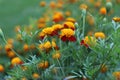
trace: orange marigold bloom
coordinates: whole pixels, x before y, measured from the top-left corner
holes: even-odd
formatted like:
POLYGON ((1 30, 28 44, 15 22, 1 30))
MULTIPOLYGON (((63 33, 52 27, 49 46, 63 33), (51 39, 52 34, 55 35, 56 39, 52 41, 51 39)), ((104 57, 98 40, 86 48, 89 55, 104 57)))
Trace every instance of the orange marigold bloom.
POLYGON ((80 9, 88 9, 88 6, 85 4, 81 4, 80 7, 80 9))
POLYGON ((37 73, 33 73, 32 77, 35 79, 41 78, 39 77, 41 76, 37 73))
POLYGON ((56 6, 56 3, 53 1, 50 2, 50 7, 53 8, 57 7, 56 6))
POLYGON ((75 23, 77 21, 73 18, 70 17, 65 19, 67 20, 65 21, 75 23))
POLYGON ((105 34, 102 32, 97 32, 93 35, 97 38, 101 38, 104 39, 105 38, 105 34))
POLYGON ((113 17, 113 20, 116 22, 120 22, 120 17, 113 17))
POLYGON ((39 18, 38 23, 45 23, 46 21, 46 19, 44 18, 39 18))
POLYGON ((13 45, 11 44, 6 44, 5 46, 5 50, 8 52, 9 51, 13 48, 13 45))
POLYGON ((53 48, 55 48, 57 51, 59 48, 56 44, 55 40, 52 40, 52 44, 51 44, 53 48))
POLYGON ((18 57, 16 57, 11 60, 11 64, 12 66, 22 64, 23 63, 21 59, 18 57))
POLYGON ((48 35, 52 35, 52 34, 54 30, 52 27, 48 27, 46 28, 45 28, 41 31, 44 33, 48 35))
POLYGON ((45 1, 41 1, 40 4, 40 6, 44 7, 46 4, 46 2, 45 1))
POLYGON ((71 12, 70 11, 66 11, 65 14, 66 16, 70 16, 71 14, 71 12))
POLYGON ((43 69, 48 68, 49 64, 48 61, 43 61, 38 64, 38 68, 45 68, 43 69))
POLYGON ((75 27, 73 23, 71 22, 64 22, 64 24, 63 24, 65 28, 69 28, 73 30, 75 30, 75 27))
POLYGON ((105 73, 108 69, 109 68, 105 65, 102 65, 101 68, 100 72, 101 71, 103 73, 105 73))
POLYGON ((38 26, 39 29, 43 28, 47 25, 44 23, 39 23, 38 26))
POLYGON ((101 7, 103 8, 100 8, 100 14, 105 15, 107 14, 107 11, 105 7, 101 7))
POLYGON ((60 12, 56 12, 53 16, 53 21, 55 22, 59 22, 63 20, 63 14, 60 12))
POLYGON ((62 29, 61 32, 60 37, 62 41, 76 41, 76 38, 74 36, 75 32, 71 29, 62 29))
POLYGON ((60 30, 64 27, 60 24, 56 24, 51 27, 56 31, 60 30))
POLYGON ((37 35, 42 39, 45 39, 43 38, 47 35, 43 32, 41 32, 37 35))
POLYGON ((3 65, 0 64, 0 72, 4 72, 4 68, 3 65))
POLYGON ((96 43, 96 41, 94 37, 90 36, 86 36, 84 39, 85 44, 89 45, 90 46, 97 44, 96 43))
POLYGON ((43 47, 46 49, 50 49, 52 46, 50 42, 48 41, 44 43, 43 47))
POLYGON ((23 51, 28 51, 29 49, 29 48, 28 44, 24 44, 23 49, 25 50, 23 51))
POLYGON ((114 75, 116 79, 119 80, 120 80, 120 71, 115 71, 117 72, 113 72, 113 77, 114 75))
POLYGON ((15 56, 15 53, 13 51, 9 51, 8 53, 7 51, 7 56, 11 58, 15 56))
POLYGON ((95 5, 93 5, 97 8, 99 8, 101 6, 101 2, 99 1, 95 2, 95 5))
POLYGON ((14 40, 12 38, 7 40, 8 44, 13 44, 14 40))
POLYGON ((55 59, 59 59, 61 56, 60 52, 58 51, 56 51, 56 53, 52 55, 52 58, 55 59))

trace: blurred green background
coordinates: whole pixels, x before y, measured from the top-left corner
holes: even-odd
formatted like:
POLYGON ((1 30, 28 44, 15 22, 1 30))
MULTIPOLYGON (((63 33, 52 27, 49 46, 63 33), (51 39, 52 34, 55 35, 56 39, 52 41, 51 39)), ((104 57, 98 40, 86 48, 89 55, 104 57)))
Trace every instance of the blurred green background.
POLYGON ((39 3, 41 0, 0 0, 0 26, 2 29, 5 35, 11 37, 15 37, 13 36, 14 34, 14 30, 13 26, 14 27, 17 25, 27 25, 29 23, 29 19, 32 18, 39 18, 41 14, 41 12, 43 8, 40 8, 39 3))

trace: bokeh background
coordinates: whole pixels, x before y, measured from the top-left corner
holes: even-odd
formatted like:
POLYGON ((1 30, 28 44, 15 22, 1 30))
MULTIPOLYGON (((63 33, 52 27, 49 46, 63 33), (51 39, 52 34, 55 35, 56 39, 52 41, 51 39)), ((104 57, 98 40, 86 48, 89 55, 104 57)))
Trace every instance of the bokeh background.
POLYGON ((3 31, 7 38, 9 35, 9 37, 13 37, 14 33, 14 27, 18 25, 26 25, 28 24, 30 19, 33 18, 39 18, 42 12, 43 8, 40 8, 39 4, 40 0, 0 0, 0 27, 1 27, 3 31))

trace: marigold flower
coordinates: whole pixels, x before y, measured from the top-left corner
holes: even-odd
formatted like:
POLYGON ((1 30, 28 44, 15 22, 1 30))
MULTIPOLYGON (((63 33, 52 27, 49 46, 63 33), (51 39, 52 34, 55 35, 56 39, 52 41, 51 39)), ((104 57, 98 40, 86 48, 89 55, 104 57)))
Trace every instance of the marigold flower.
POLYGON ((41 1, 40 4, 41 7, 43 7, 47 4, 46 3, 45 1, 41 1))
POLYGON ((7 40, 8 44, 13 44, 14 40, 12 38, 7 40))
POLYGON ((64 24, 63 24, 65 28, 69 28, 73 30, 75 30, 75 27, 73 23, 71 22, 64 22, 64 24))
POLYGON ((23 63, 21 59, 19 57, 15 57, 11 60, 11 64, 12 66, 22 64, 23 63))
POLYGON ((0 64, 0 72, 4 72, 4 68, 3 65, 0 64))
POLYGON ((39 77, 41 76, 37 73, 33 73, 32 77, 35 79, 41 78, 39 77))
POLYGON ((113 17, 113 20, 116 22, 120 22, 120 17, 113 17))
POLYGON ((100 8, 100 14, 105 15, 107 14, 107 11, 105 7, 101 7, 103 8, 100 8))
POLYGON ((66 11, 65 14, 66 16, 70 16, 71 14, 71 12, 70 11, 66 11))
POLYGON ((56 31, 61 30, 63 27, 61 24, 56 24, 51 27, 55 30, 53 31, 56 31))
POLYGON ((119 80, 120 80, 120 71, 115 71, 117 72, 113 72, 113 77, 114 75, 116 79, 119 80))
POLYGON ((61 32, 60 37, 62 41, 76 41, 76 38, 74 36, 74 31, 71 29, 62 29, 61 32))
POLYGON ((52 58, 55 59, 59 59, 61 56, 60 52, 58 51, 56 51, 56 53, 52 55, 52 58))
POLYGON ((45 28, 41 31, 45 34, 48 35, 52 35, 54 30, 52 27, 48 27, 46 28, 45 28))
POLYGON ((84 39, 85 44, 90 45, 88 46, 92 46, 96 44, 96 41, 94 37, 90 36, 86 36, 84 39))
POLYGON ((44 23, 39 23, 38 26, 39 29, 44 28, 46 24, 44 23))
POLYGON ((57 51, 59 48, 56 44, 55 40, 52 40, 52 47, 56 49, 57 51))
POLYGON ((81 4, 80 7, 80 9, 88 9, 88 6, 85 4, 81 4))
POLYGON ((29 48, 28 44, 24 44, 23 49, 25 50, 23 51, 28 51, 29 49, 29 48))
POLYGON ((44 18, 39 18, 38 23, 45 23, 46 21, 46 19, 44 18))
POLYGON ((56 6, 56 3, 53 1, 50 2, 50 7, 53 8, 57 7, 56 6))
POLYGON ((46 34, 43 32, 41 32, 37 35, 42 39, 44 39, 44 38, 46 34))
POLYGON ((53 16, 53 21, 55 22, 59 22, 63 20, 63 14, 60 12, 56 12, 53 16))
POLYGON ((105 34, 102 32, 97 32, 93 35, 97 38, 105 39, 103 38, 105 38, 105 34))
POLYGON ((20 79, 22 80, 29 80, 25 77, 24 77, 22 78, 20 79))
POLYGON ((44 43, 43 47, 46 49, 50 49, 52 46, 50 42, 48 41, 44 43))
POLYGON ((93 5, 97 8, 99 8, 101 6, 101 2, 99 1, 95 2, 95 5, 93 5))
POLYGON ((11 44, 6 44, 5 46, 5 50, 8 52, 9 51, 13 48, 13 45, 11 44))
POLYGON ((109 68, 105 65, 102 65, 101 68, 100 72, 101 71, 103 73, 105 73, 108 69, 109 68))
POLYGON ((38 68, 45 68, 43 69, 48 68, 49 64, 48 61, 42 61, 38 64, 38 68))
POLYGON ((12 51, 8 51, 7 54, 7 56, 11 58, 15 56, 15 53, 12 51))
POLYGON ((65 21, 75 23, 77 21, 73 18, 69 17, 65 19, 67 20, 65 21))

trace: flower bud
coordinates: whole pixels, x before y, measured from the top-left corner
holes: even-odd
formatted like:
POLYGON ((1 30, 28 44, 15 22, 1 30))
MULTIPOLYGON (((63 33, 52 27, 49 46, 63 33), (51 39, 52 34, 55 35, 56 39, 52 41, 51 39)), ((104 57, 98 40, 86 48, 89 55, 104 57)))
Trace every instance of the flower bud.
POLYGON ((106 5, 107 12, 109 12, 112 8, 112 3, 111 2, 107 2, 106 5))

